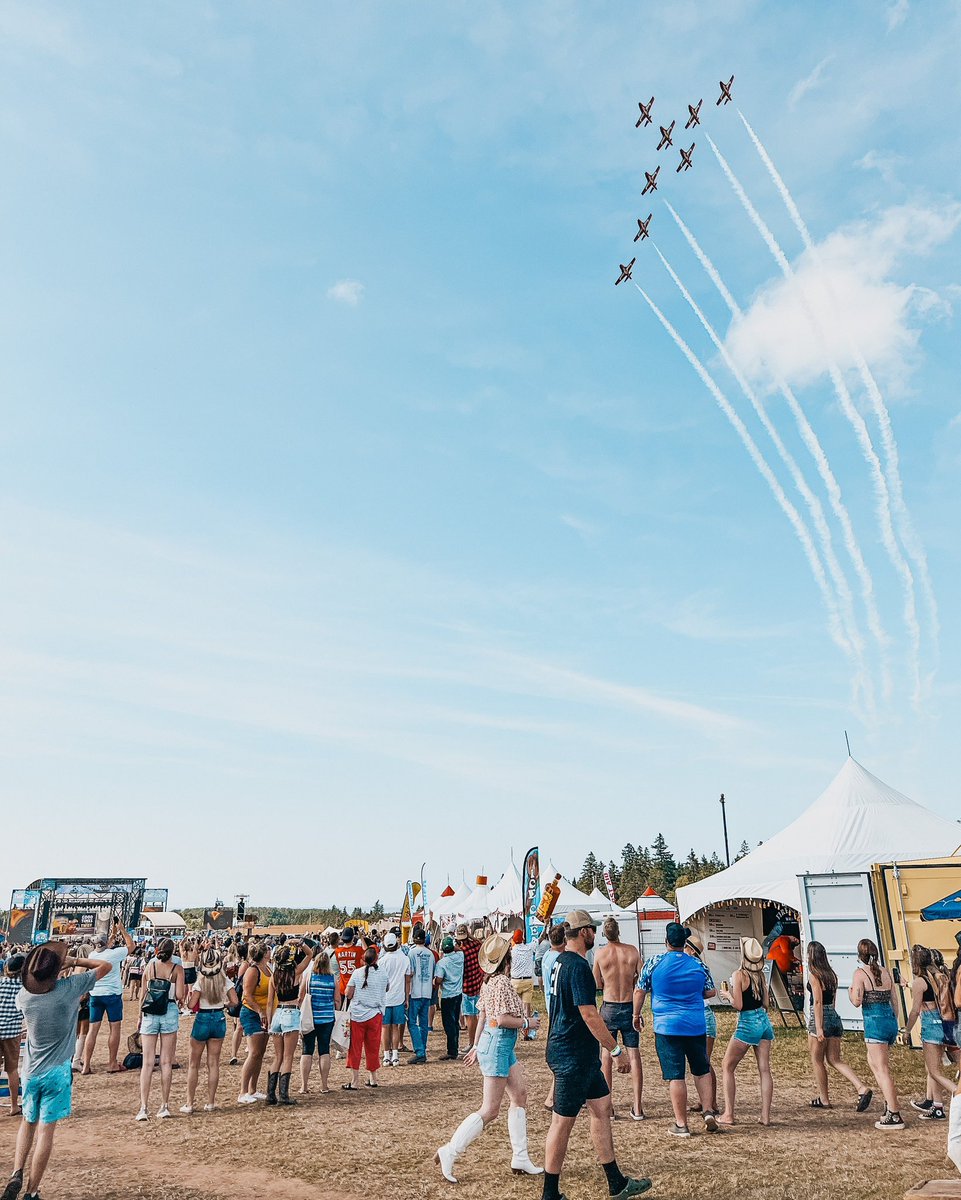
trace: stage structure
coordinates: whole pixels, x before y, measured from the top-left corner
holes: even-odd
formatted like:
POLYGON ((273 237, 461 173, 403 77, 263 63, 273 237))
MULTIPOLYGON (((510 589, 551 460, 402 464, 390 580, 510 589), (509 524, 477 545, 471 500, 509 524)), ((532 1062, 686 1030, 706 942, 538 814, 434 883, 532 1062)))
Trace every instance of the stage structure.
POLYGON ((132 930, 140 924, 146 886, 145 878, 106 879, 56 879, 37 879, 27 888, 14 891, 11 899, 8 937, 11 942, 41 944, 53 938, 85 936, 89 937, 109 933, 114 915, 118 916, 125 929, 132 930))

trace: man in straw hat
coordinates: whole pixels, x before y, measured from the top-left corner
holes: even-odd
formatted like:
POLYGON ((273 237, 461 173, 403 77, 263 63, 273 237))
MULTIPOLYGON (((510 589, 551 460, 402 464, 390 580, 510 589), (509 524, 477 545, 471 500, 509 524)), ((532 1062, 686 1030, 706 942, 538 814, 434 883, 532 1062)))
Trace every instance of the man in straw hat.
POLYGON ((40 1183, 49 1161, 57 1121, 71 1115, 72 1107, 72 1062, 80 998, 111 971, 111 963, 80 958, 70 960, 70 968, 86 968, 83 972, 59 978, 68 950, 66 942, 53 942, 33 948, 27 955, 21 973, 22 986, 15 1001, 25 1018, 27 1038, 24 1072, 23 1118, 18 1135, 14 1159, 14 1170, 2 1194, 2 1200, 16 1200, 23 1186, 27 1159, 33 1154, 27 1178, 26 1200, 37 1200, 40 1183))
MULTIPOLYGON (((569 913, 564 948, 551 971, 551 1022, 547 1045, 547 1062, 554 1076, 553 1116, 546 1140, 543 1200, 564 1200, 559 1188, 559 1179, 573 1126, 582 1107, 586 1104, 590 1114, 591 1135, 598 1158, 604 1170, 611 1196, 626 1198, 640 1195, 650 1189, 651 1180, 630 1178, 622 1173, 615 1160, 610 1112, 610 1091, 601 1069, 600 1047, 607 1049, 615 1061, 624 1054, 603 1021, 596 1007, 596 985, 586 954, 594 945, 596 927, 591 915, 579 909, 569 913)), ((619 1073, 627 1073, 631 1066, 626 1058, 617 1064, 619 1073)))

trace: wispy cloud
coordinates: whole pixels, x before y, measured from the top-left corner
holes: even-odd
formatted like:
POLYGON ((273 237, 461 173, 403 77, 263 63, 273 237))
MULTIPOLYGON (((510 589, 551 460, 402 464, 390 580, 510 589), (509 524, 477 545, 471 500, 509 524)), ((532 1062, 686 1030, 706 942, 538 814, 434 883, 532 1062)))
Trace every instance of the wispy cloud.
POLYGON ((856 166, 864 170, 876 170, 886 184, 892 185, 899 180, 901 170, 905 165, 905 160, 902 156, 890 151, 878 151, 872 149, 855 162, 856 166))
POLYGON ((569 513, 561 513, 560 518, 561 522, 576 533, 586 541, 591 541, 597 536, 598 530, 596 525, 584 519, 569 513))
POLYGON ((906 19, 910 10, 910 0, 894 0, 885 10, 886 25, 889 32, 891 32, 900 26, 906 19))
POLYGON ((822 85, 825 69, 835 57, 832 53, 820 61, 807 76, 796 83, 789 94, 788 103, 790 108, 795 108, 805 95, 822 85))
POLYGON ((361 302, 365 289, 365 285, 357 280, 349 279, 343 279, 332 285, 327 291, 328 298, 351 307, 357 307, 361 302))

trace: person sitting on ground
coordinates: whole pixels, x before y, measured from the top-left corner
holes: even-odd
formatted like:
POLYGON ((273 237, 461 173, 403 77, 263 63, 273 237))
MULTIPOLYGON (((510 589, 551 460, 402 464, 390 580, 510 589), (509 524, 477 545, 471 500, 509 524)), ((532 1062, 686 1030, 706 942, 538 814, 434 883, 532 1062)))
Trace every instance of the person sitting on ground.
POLYGON ((59 979, 69 950, 66 942, 51 942, 36 947, 27 954, 21 970, 21 988, 16 997, 16 1004, 25 1019, 27 1039, 23 1071, 24 1085, 21 1122, 16 1143, 13 1172, 2 1194, 2 1200, 16 1200, 24 1183, 24 1172, 27 1171, 25 1200, 39 1200, 39 1187, 50 1159, 57 1122, 72 1115, 72 1056, 80 997, 109 975, 114 965, 109 961, 77 958, 72 961, 74 973, 59 979), (26 1162, 33 1154, 28 1171, 26 1162))

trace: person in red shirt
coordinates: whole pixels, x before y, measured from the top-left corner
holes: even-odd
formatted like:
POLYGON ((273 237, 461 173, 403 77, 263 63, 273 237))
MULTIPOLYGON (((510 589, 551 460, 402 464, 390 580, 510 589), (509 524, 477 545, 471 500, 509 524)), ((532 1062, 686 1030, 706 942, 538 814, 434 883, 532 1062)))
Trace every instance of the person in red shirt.
POLYGON ((798 938, 786 935, 782 935, 773 942, 768 953, 768 959, 774 961, 783 975, 788 975, 799 963, 795 953, 795 948, 800 944, 798 938))
POLYGON ((464 953, 464 962, 462 1014, 465 1018, 468 1044, 472 1045, 475 1039, 479 1007, 479 995, 484 977, 478 958, 481 943, 471 937, 466 924, 458 924, 454 935, 457 948, 464 953))
POLYGON ((353 971, 364 964, 364 948, 356 944, 356 931, 348 926, 343 932, 340 943, 333 952, 337 960, 340 974, 339 979, 339 988, 341 999, 341 1008, 346 1007, 346 992, 353 971))

